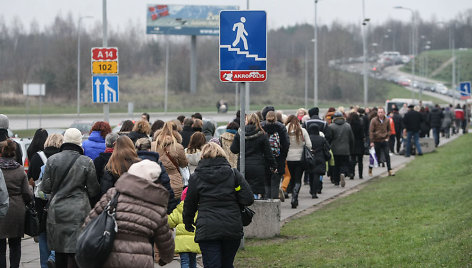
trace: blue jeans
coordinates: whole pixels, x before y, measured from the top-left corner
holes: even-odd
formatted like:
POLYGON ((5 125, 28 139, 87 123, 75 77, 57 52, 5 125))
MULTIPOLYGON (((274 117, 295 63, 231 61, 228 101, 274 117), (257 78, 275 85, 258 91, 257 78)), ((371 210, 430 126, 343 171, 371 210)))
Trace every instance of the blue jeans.
POLYGON ((406 150, 405 156, 409 157, 411 154, 411 138, 413 137, 416 148, 416 150, 417 154, 421 155, 422 154, 421 147, 419 141, 419 131, 415 132, 411 131, 407 131, 406 150))
POLYGON ((202 254, 202 258, 204 267, 221 268, 233 268, 233 262, 241 241, 240 238, 236 240, 215 240, 203 241, 199 242, 200 247, 202 254))
POLYGON ((49 258, 55 261, 55 252, 49 250, 47 242, 47 236, 46 232, 42 232, 44 233, 40 233, 39 238, 39 244, 40 260, 40 264, 41 268, 48 268, 47 262, 49 258))
POLYGON ((434 142, 435 140, 435 146, 437 147, 439 145, 440 139, 440 129, 439 127, 437 128, 432 128, 433 132, 434 142))
POLYGON ((180 254, 180 258, 181 268, 196 268, 196 258, 197 254, 195 253, 187 252, 183 252, 181 253, 180 254))

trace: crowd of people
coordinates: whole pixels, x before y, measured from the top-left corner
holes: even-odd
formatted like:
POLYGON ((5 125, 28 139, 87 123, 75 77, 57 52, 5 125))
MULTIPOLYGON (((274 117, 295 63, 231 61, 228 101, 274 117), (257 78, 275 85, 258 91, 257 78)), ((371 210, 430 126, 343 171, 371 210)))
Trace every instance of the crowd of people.
POLYGON ((99 121, 94 124, 86 141, 78 129, 70 128, 62 134, 49 134, 43 129, 37 130, 27 151, 29 170, 25 174, 17 144, 7 134, 9 119, 4 115, 0 115, 0 258, 0 267, 6 267, 6 252, 7 242, 10 249, 10 267, 19 267, 21 255, 21 239, 24 235, 25 205, 33 203, 40 220, 40 232, 35 239, 38 243, 41 267, 78 267, 75 258, 77 238, 84 227, 104 210, 116 194, 118 199, 116 218, 118 229, 112 251, 102 267, 153 267, 154 262, 164 265, 172 261, 175 253, 179 253, 182 267, 196 267, 196 255, 201 253, 204 267, 231 267, 242 236, 241 207, 251 205, 255 199, 279 200, 283 202, 290 197, 291 208, 298 208, 300 188, 305 184, 309 186, 311 197, 316 199, 322 192, 324 178, 329 177, 332 184, 339 187, 345 187, 347 180, 357 177, 363 179, 363 160, 366 155, 370 157, 369 176, 377 163, 387 167, 388 176, 394 176, 390 161, 390 154, 422 155, 419 137, 429 136, 431 131, 437 147, 441 136, 448 137, 461 130, 466 134, 471 111, 466 107, 423 107, 408 105, 400 108, 393 106, 388 113, 384 108, 330 107, 322 117, 317 106, 307 110, 301 107, 295 114, 287 115, 270 105, 253 114, 242 115, 238 112, 235 119, 227 124, 225 133, 215 139, 215 125, 196 113, 189 117, 182 116, 170 121, 155 120, 152 125, 146 112, 138 122, 124 121, 118 133, 113 133, 108 122, 99 121), (240 117, 245 117, 245 175, 240 174, 240 117), (307 150, 313 157, 312 165, 307 164, 307 150), (9 195, 5 202, 1 197, 9 195))

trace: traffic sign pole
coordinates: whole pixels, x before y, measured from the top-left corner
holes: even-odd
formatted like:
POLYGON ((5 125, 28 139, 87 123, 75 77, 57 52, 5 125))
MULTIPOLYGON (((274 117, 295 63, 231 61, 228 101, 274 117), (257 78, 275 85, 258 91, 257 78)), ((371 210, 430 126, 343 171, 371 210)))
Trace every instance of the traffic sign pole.
MULTIPOLYGON (((107 47, 107 9, 106 0, 102 0, 103 5, 102 9, 103 13, 103 27, 102 25, 103 33, 102 47, 107 47)), ((109 122, 109 103, 104 103, 103 106, 104 120, 105 122, 109 122)))
POLYGON ((245 90, 241 89, 245 87, 245 82, 241 82, 240 99, 240 171, 244 177, 245 175, 245 121, 246 117, 245 102, 245 90))

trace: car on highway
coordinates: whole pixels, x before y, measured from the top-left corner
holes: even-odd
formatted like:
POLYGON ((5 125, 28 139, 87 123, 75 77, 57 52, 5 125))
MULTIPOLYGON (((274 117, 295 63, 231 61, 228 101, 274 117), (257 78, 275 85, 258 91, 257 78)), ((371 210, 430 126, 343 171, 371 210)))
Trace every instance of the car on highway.
POLYGON ((434 92, 435 92, 446 95, 448 92, 448 88, 446 86, 441 83, 436 83, 435 85, 434 83, 433 89, 434 87, 434 92))
POLYGON ((411 80, 409 78, 405 77, 399 77, 398 80, 397 84, 402 86, 406 87, 411 85, 411 80))
MULTIPOLYGON (((400 109, 402 108, 404 104, 411 105, 411 104, 415 105, 419 105, 420 101, 417 99, 408 99, 398 98, 394 98, 390 100, 386 100, 385 105, 385 109, 387 112, 387 114, 391 112, 393 109, 393 105, 396 105, 397 108, 400 109)), ((434 106, 433 102, 429 101, 421 101, 422 105, 426 107, 429 107, 430 111, 434 106)))
POLYGON ((22 160, 25 171, 27 173, 29 166, 29 160, 27 156, 27 150, 30 145, 32 140, 28 138, 11 138, 20 146, 22 153, 22 160))

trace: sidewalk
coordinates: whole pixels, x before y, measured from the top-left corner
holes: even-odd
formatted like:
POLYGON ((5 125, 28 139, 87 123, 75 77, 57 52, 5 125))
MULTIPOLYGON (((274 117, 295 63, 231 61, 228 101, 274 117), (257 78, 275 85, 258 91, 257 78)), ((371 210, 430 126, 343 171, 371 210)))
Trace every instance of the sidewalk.
MULTIPOLYGON (((375 178, 387 176, 387 168, 383 167, 373 168, 373 176, 368 176, 368 156, 364 156, 364 162, 363 179, 358 178, 357 169, 356 172, 356 176, 354 180, 347 178, 345 187, 334 186, 326 176, 323 182, 323 190, 318 199, 312 199, 309 193, 309 185, 303 185, 300 191, 299 198, 299 206, 295 209, 291 209, 290 199, 288 199, 284 202, 281 203, 281 225, 293 218, 310 212, 320 207, 324 204, 344 194, 346 194, 353 190, 358 186, 375 178)), ((38 244, 34 242, 31 237, 26 237, 22 242, 21 268, 39 268, 39 251, 38 244)), ((414 156, 409 158, 399 155, 392 154, 390 156, 392 169, 396 171, 415 158, 414 156)), ((173 262, 172 262, 164 267, 175 268, 180 267, 179 257, 175 257, 173 262)), ((455 135, 448 139, 441 137, 440 146, 441 146, 453 140, 463 134, 455 135)), ((160 267, 159 265, 155 264, 155 267, 160 267)), ((7 267, 8 265, 8 256, 7 258, 7 267)))

